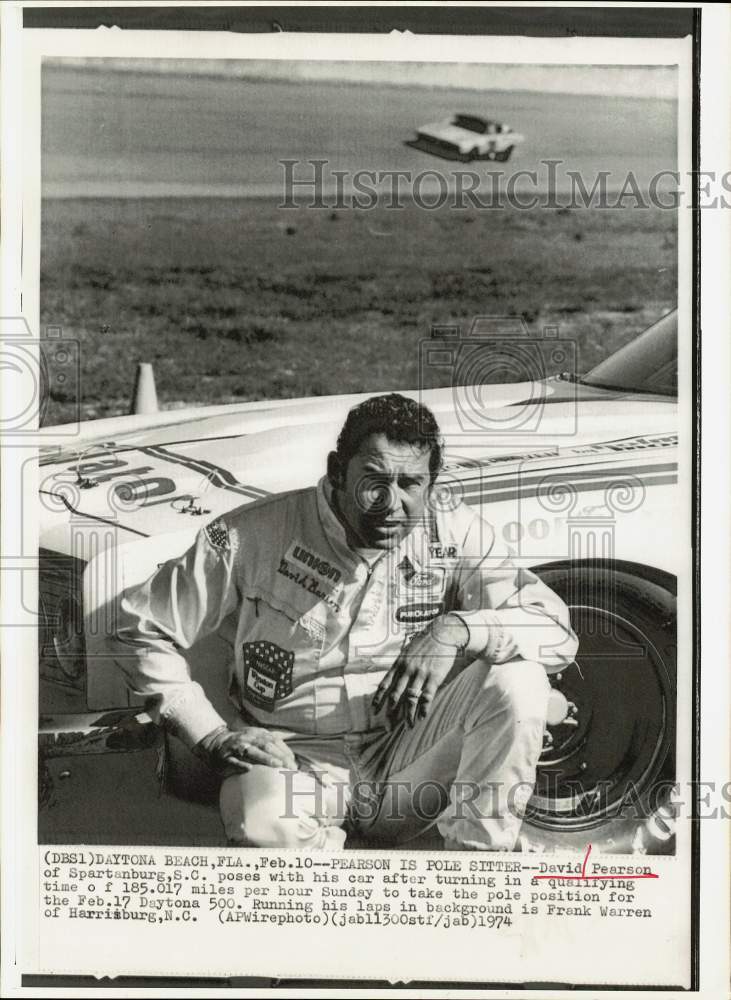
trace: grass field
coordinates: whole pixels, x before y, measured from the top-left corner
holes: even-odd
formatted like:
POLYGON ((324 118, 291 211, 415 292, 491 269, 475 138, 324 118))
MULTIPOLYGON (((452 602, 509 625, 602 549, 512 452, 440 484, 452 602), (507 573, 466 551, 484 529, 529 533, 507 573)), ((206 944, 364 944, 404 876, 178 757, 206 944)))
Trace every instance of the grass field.
MULTIPOLYGON (((137 361, 153 361, 162 406, 417 387, 419 344, 434 323, 459 323, 466 329, 475 315, 521 316, 536 334, 547 324, 576 341, 580 371, 589 368, 676 304, 676 218, 673 212, 651 209, 422 210, 413 205, 397 211, 379 208, 369 212, 280 210, 273 201, 250 199, 112 200, 46 200, 43 207, 41 325, 62 327, 64 336, 80 341, 82 416, 92 418, 127 412, 137 361)), ((73 400, 54 390, 43 421, 48 425, 74 418, 73 400)))

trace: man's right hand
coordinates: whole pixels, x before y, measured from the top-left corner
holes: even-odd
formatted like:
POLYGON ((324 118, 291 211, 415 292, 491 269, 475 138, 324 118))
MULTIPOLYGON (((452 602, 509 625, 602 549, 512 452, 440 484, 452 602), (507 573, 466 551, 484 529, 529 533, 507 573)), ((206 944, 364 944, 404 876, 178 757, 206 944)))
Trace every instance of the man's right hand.
POLYGON ((241 730, 233 731, 224 726, 215 730, 202 739, 194 748, 197 755, 206 761, 210 767, 219 772, 244 773, 250 770, 253 765, 260 765, 297 770, 295 755, 282 738, 266 729, 258 727, 248 727, 241 730))

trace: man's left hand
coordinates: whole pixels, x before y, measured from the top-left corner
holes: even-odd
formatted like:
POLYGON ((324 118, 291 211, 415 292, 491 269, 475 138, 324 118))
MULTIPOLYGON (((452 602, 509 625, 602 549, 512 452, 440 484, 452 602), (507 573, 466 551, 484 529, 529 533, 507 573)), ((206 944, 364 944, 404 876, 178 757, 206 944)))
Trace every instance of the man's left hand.
POLYGON ((436 693, 454 665, 457 654, 463 650, 470 638, 469 629, 461 618, 448 614, 437 619, 424 631, 419 633, 407 644, 381 682, 373 697, 373 708, 378 713, 385 704, 390 716, 394 718, 404 718, 412 728, 418 719, 426 718, 436 693))

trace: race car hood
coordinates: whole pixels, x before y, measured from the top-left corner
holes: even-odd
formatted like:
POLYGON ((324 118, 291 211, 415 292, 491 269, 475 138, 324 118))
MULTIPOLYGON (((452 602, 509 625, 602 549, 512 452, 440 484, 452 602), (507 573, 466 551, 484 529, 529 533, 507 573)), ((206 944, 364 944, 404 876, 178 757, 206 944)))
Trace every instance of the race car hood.
MULTIPOLYGON (((41 467, 41 547, 66 553, 71 543, 70 519, 79 526, 110 523, 116 531, 105 544, 193 528, 230 509, 279 492, 313 485, 325 470, 327 454, 333 448, 347 411, 368 395, 256 403, 94 422, 74 448, 47 449, 41 467)), ((477 398, 475 389, 441 389, 405 394, 423 400, 436 414, 446 442, 446 477, 474 476, 476 466, 495 482, 520 470, 573 468, 588 456, 604 455, 608 463, 632 450, 650 451, 671 446, 675 440, 675 407, 670 400, 638 395, 621 395, 551 379, 539 384, 525 383, 485 387, 477 398)))

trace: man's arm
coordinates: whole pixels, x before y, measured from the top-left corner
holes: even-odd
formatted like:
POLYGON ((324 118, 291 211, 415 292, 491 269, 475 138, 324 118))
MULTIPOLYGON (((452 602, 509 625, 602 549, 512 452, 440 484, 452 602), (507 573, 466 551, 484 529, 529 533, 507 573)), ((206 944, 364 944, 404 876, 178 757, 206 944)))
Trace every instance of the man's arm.
POLYGON ((530 570, 517 565, 514 555, 507 546, 497 541, 492 528, 480 519, 476 519, 466 541, 464 549, 467 557, 459 575, 456 606, 453 613, 444 617, 456 627, 456 619, 464 624, 469 635, 464 642, 465 650, 471 657, 481 656, 498 664, 515 658, 541 662, 551 673, 573 662, 578 648, 578 640, 571 626, 568 608, 563 601, 530 570), (490 540, 488 552, 480 557, 480 547, 485 536, 490 540))
POLYGON ((192 747, 211 732, 226 724, 207 698, 201 686, 191 679, 188 666, 180 650, 189 648, 198 639, 216 630, 227 615, 235 609, 238 599, 235 565, 235 543, 224 522, 219 520, 200 531, 193 545, 182 555, 163 564, 147 581, 124 592, 117 603, 117 629, 108 644, 132 692, 150 700, 150 713, 155 721, 164 725, 192 747))
POLYGON ((464 666, 480 657, 491 663, 525 660, 539 662, 551 673, 572 663, 578 647, 578 640, 570 625, 568 607, 533 572, 517 566, 510 550, 496 542, 493 529, 479 518, 462 511, 469 527, 462 546, 461 565, 457 573, 456 603, 454 609, 438 617, 406 646, 375 692, 372 706, 378 711, 387 704, 391 713, 402 713, 410 725, 426 715, 439 687, 457 662, 464 666))
POLYGON ((238 607, 240 598, 236 567, 237 537, 221 518, 202 530, 186 553, 165 563, 144 583, 125 592, 118 603, 118 628, 110 644, 116 660, 133 692, 152 700, 150 713, 154 720, 178 736, 213 768, 224 772, 245 771, 253 764, 296 769, 296 758, 280 737, 260 727, 248 727, 235 732, 230 731, 199 685, 191 679, 187 663, 179 651, 190 647, 196 640, 215 631, 227 616, 238 607))

